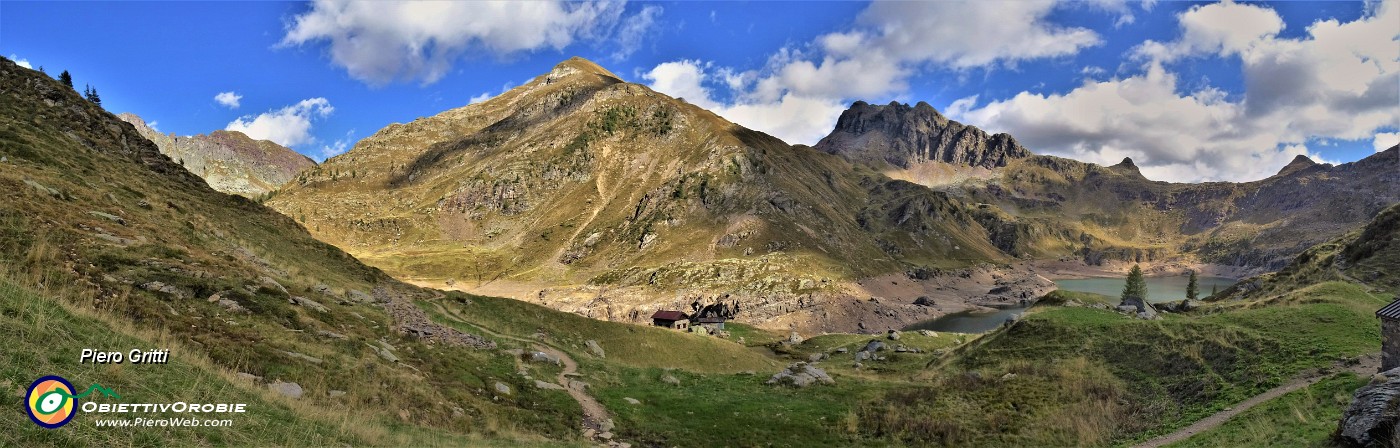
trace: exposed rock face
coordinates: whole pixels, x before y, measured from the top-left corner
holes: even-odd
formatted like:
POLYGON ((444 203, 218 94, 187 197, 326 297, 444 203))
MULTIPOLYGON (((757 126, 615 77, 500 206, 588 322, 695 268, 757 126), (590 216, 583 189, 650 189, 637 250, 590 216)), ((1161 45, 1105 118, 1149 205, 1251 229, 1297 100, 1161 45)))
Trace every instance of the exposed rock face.
POLYGON ((786 385, 799 388, 803 388, 816 384, 833 384, 836 382, 823 370, 805 362, 798 362, 791 365, 786 369, 772 376, 766 383, 772 385, 786 385))
POLYGON ((1330 167, 1330 164, 1319 164, 1308 157, 1300 154, 1295 157, 1292 161, 1277 173, 1278 176, 1284 176, 1296 173, 1316 167, 1320 166, 1325 167, 1330 167))
POLYGON ((1381 381, 1364 386, 1356 391, 1349 407, 1344 411, 1334 436, 1336 440, 1350 446, 1369 447, 1390 447, 1400 440, 1400 367, 1380 374, 1377 379, 1384 377, 1381 381))
POLYGON ((1009 160, 1031 156, 1030 152, 1008 134, 989 135, 983 130, 948 119, 926 103, 920 102, 913 107, 895 102, 882 106, 871 105, 862 101, 857 101, 841 115, 833 132, 816 144, 815 148, 829 153, 842 155, 869 164, 887 163, 900 168, 908 168, 921 162, 935 162, 991 168, 1005 166, 1009 160))
POLYGON ((162 153, 204 179, 214 190, 249 197, 255 197, 270 192, 292 179, 300 171, 317 165, 313 160, 273 142, 265 140, 253 140, 241 132, 218 130, 206 135, 184 136, 162 134, 151 128, 138 116, 127 112, 117 116, 134 126, 140 134, 155 143, 162 153))

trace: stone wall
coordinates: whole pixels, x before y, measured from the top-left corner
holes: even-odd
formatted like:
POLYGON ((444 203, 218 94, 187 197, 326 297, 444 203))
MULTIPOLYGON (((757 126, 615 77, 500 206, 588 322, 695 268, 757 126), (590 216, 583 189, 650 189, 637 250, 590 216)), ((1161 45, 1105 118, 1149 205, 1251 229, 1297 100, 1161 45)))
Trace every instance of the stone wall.
POLYGON ((1381 371, 1388 371, 1400 366, 1400 320, 1385 318, 1381 318, 1381 325, 1383 346, 1382 353, 1382 364, 1381 371))

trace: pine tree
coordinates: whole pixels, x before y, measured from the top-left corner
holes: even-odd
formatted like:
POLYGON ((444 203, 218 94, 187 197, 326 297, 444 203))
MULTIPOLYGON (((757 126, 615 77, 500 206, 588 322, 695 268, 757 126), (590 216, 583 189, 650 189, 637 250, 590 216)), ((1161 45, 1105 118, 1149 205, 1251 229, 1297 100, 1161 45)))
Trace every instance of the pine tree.
POLYGON ((1189 279, 1186 292, 1187 299, 1192 300, 1196 300, 1198 297, 1198 280, 1196 271, 1192 270, 1189 274, 1189 279))
POLYGON ((99 106, 101 105, 101 100, 95 88, 92 88, 89 84, 85 89, 84 95, 87 100, 99 106))
POLYGON ((1134 265, 1128 275, 1121 299, 1124 301, 1134 298, 1138 299, 1145 303, 1148 301, 1147 290, 1142 270, 1138 265, 1134 265))
POLYGON ((70 88, 74 88, 72 78, 68 71, 64 70, 60 75, 59 80, 65 85, 70 88))

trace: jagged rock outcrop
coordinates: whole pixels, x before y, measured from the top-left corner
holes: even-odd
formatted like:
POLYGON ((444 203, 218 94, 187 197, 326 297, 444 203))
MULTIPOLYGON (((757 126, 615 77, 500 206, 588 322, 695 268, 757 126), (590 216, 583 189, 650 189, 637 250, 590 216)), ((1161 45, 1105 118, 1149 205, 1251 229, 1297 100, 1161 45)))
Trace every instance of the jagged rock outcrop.
POLYGON ((140 134, 155 143, 162 153, 204 179, 214 189, 223 192, 252 198, 266 194, 286 183, 303 170, 316 166, 314 160, 268 140, 255 140, 240 132, 218 130, 205 135, 181 136, 161 133, 149 127, 141 117, 128 113, 121 113, 118 117, 134 126, 140 134))
POLYGON ((1344 445, 1362 447, 1391 447, 1400 441, 1400 367, 1380 374, 1373 383, 1362 387, 1355 392, 1351 403, 1342 415, 1333 438, 1344 445))
POLYGON ((1293 160, 1279 171, 1276 175, 1279 176, 1285 176, 1301 172, 1319 166, 1326 167, 1330 167, 1330 164, 1319 164, 1305 155, 1299 154, 1293 160))
POLYGON ((990 168, 1005 166, 1012 159, 1028 157, 1032 154, 1007 133, 991 135, 976 127, 963 124, 949 119, 924 102, 911 106, 894 102, 884 106, 871 105, 862 101, 857 101, 841 115, 833 132, 816 144, 814 148, 877 166, 883 162, 903 169, 924 162, 934 162, 990 168))

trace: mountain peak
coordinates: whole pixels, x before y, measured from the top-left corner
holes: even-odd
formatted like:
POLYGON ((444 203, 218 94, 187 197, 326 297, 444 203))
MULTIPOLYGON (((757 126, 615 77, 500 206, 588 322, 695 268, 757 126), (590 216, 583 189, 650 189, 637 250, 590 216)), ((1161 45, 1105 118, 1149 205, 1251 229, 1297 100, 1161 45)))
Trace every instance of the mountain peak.
POLYGON ((833 132, 819 142, 813 148, 875 165, 887 164, 906 169, 923 162, 934 162, 990 168, 1005 166, 1010 160, 1027 157, 1032 154, 1007 134, 990 135, 981 129, 948 119, 929 104, 921 101, 913 106, 897 102, 881 106, 857 100, 849 109, 842 113, 833 132))
POLYGON ((599 65, 584 58, 575 56, 570 58, 555 65, 551 71, 547 74, 546 81, 552 82, 565 78, 581 74, 590 74, 621 81, 620 77, 599 65))
POLYGON ((1319 165, 1319 164, 1305 155, 1299 154, 1288 164, 1279 171, 1276 175, 1287 175, 1302 171, 1319 165))

